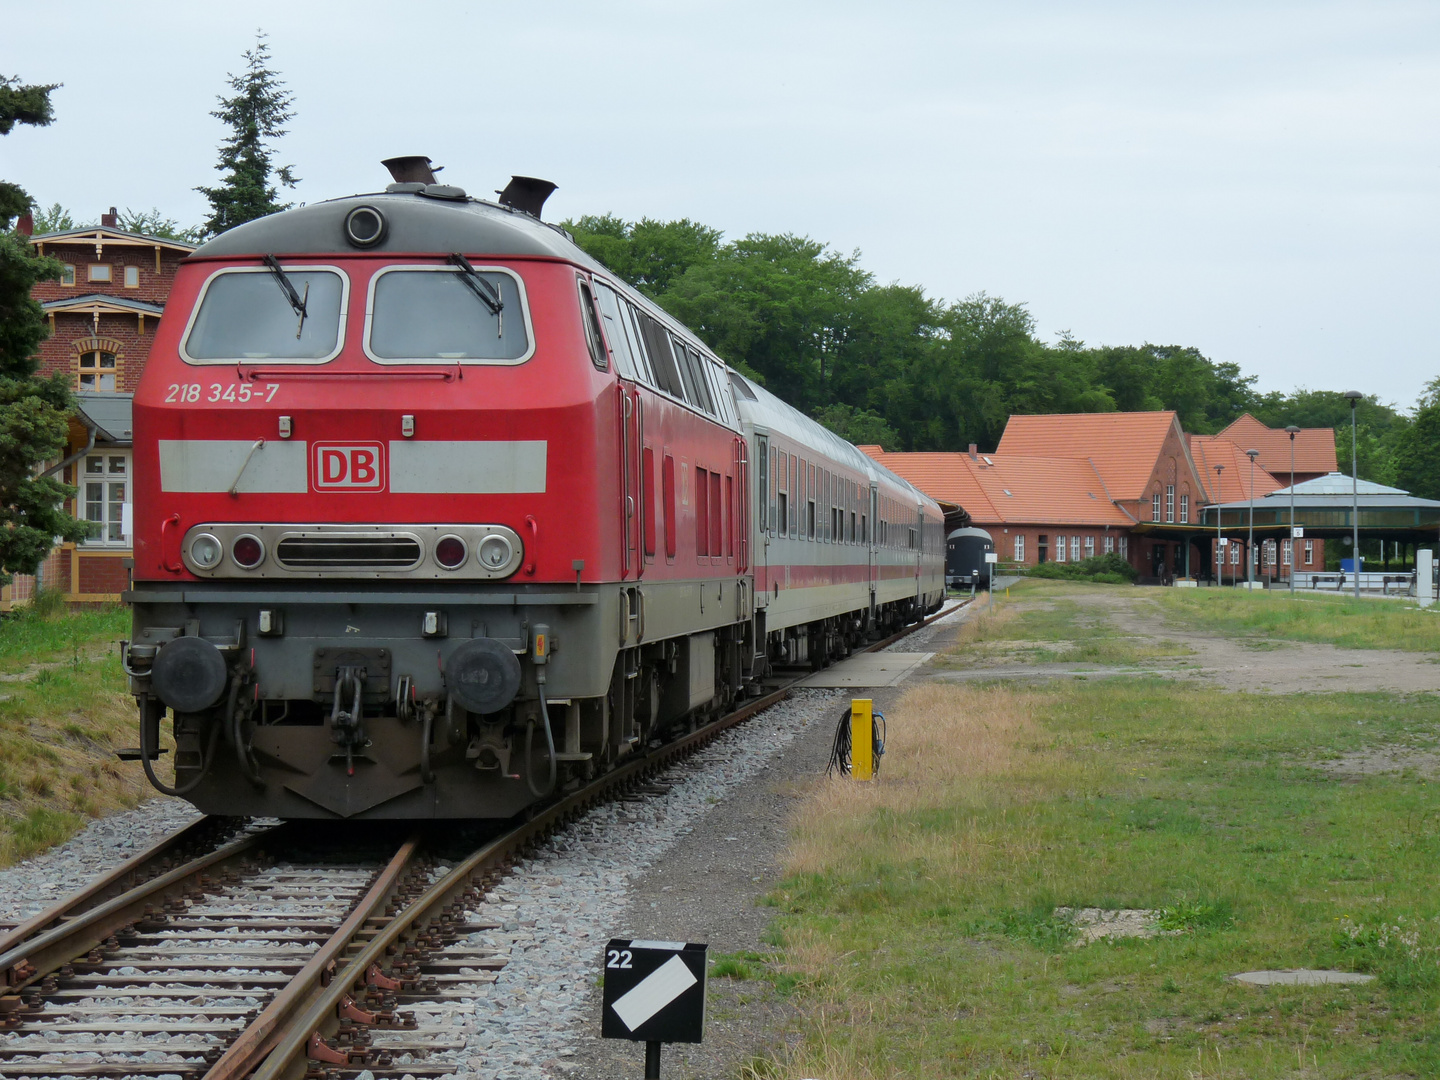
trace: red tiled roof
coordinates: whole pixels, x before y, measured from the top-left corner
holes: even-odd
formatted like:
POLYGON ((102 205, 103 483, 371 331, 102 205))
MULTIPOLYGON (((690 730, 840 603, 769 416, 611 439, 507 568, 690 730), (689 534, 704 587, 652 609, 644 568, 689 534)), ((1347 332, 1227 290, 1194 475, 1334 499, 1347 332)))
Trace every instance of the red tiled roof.
POLYGON ((971 457, 966 453, 888 453, 873 444, 860 449, 937 500, 960 504, 976 523, 1084 525, 1127 527, 1134 521, 1111 501, 1093 463, 1083 458, 1038 458, 996 454, 971 457))
MULTIPOLYGON (((1231 439, 1223 435, 1213 436, 1189 435, 1191 456, 1206 488, 1208 503, 1239 501, 1250 498, 1251 461, 1242 448, 1231 439), (1216 465, 1224 465, 1224 470, 1217 478, 1216 465)), ((1254 495, 1259 497, 1285 486, 1261 465, 1264 459, 1263 453, 1256 460, 1254 471, 1254 495)))
MULTIPOLYGON (((1288 478, 1291 466, 1289 434, 1283 430, 1268 427, 1246 412, 1218 434, 1241 445, 1241 449, 1259 449, 1258 463, 1274 475, 1288 478)), ((1297 473, 1322 474, 1338 471, 1334 429, 1330 428, 1300 429, 1294 440, 1294 468, 1297 473)))
POLYGON ((1134 500, 1145 497, 1146 487, 1177 416, 1174 411, 1069 414, 1011 415, 997 449, 998 455, 1037 458, 1090 459, 1106 483, 1111 499, 1134 500))

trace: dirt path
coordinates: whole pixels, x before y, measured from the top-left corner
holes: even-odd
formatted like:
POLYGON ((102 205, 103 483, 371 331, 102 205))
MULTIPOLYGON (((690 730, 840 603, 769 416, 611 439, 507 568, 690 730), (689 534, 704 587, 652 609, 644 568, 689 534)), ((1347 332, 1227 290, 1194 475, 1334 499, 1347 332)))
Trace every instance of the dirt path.
MULTIPOLYGON (((940 677, 951 680, 1040 679, 1119 676, 1130 674, 1159 675, 1217 685, 1228 690, 1275 693, 1316 692, 1440 692, 1440 661, 1427 654, 1394 650, 1344 649, 1329 645, 1253 637, 1227 637, 1219 633, 1182 627, 1166 620, 1157 605, 1146 596, 1147 589, 1123 591, 1077 590, 1065 597, 1078 605, 1086 618, 1100 620, 1141 641, 1170 641, 1190 649, 1191 655, 1123 665, 1049 663, 984 665, 969 670, 944 672, 940 677)), ((1051 607, 1049 600, 1012 600, 1020 612, 1030 605, 1051 607)))

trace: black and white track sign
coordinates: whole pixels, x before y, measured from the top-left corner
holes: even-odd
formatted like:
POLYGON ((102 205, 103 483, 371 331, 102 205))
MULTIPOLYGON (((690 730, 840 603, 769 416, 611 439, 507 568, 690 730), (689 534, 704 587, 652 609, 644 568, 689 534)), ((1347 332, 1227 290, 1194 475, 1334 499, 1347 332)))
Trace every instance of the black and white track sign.
POLYGON ((706 944, 640 940, 612 939, 605 950, 602 1025, 602 1037, 666 1043, 699 1043, 703 1038, 706 986, 706 944))

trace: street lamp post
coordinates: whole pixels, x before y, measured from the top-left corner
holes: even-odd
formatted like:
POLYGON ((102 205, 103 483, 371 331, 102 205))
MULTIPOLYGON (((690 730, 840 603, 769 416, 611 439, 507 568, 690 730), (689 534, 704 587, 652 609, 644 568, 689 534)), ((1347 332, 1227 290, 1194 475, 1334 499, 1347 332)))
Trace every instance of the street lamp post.
POLYGON ((1222 512, 1220 507, 1223 502, 1222 493, 1222 474, 1225 466, 1218 463, 1215 467, 1217 474, 1217 499, 1216 503, 1217 523, 1216 568, 1216 587, 1223 586, 1223 575, 1224 557, 1222 527, 1222 512))
POLYGON ((1295 575, 1297 563, 1297 551, 1294 543, 1295 535, 1295 438, 1301 429, 1294 425, 1289 425, 1285 429, 1289 436, 1291 457, 1290 484, 1290 532, 1289 549, 1291 557, 1289 573, 1289 589, 1293 599, 1295 586, 1295 575))
POLYGON ((1253 589, 1254 582, 1255 554, 1253 535, 1254 483, 1254 472, 1255 460, 1259 453, 1258 449, 1250 449, 1245 452, 1250 460, 1249 520, 1246 557, 1247 565, 1247 588, 1253 589))
POLYGON ((1356 422, 1356 406, 1363 395, 1358 391, 1353 390, 1345 392, 1344 397, 1349 400, 1352 418, 1352 563, 1355 575, 1354 594, 1357 601, 1360 597, 1360 577, 1361 561, 1359 547, 1358 522, 1358 468, 1356 422))

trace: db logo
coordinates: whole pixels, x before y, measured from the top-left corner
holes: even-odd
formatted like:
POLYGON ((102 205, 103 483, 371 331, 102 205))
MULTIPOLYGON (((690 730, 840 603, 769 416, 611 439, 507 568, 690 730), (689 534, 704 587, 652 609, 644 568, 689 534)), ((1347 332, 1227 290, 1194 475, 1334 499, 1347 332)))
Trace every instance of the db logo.
POLYGON ((317 490, 384 490, 386 485, 384 448, 382 443, 354 443, 320 442, 313 444, 311 456, 311 487, 317 490))

